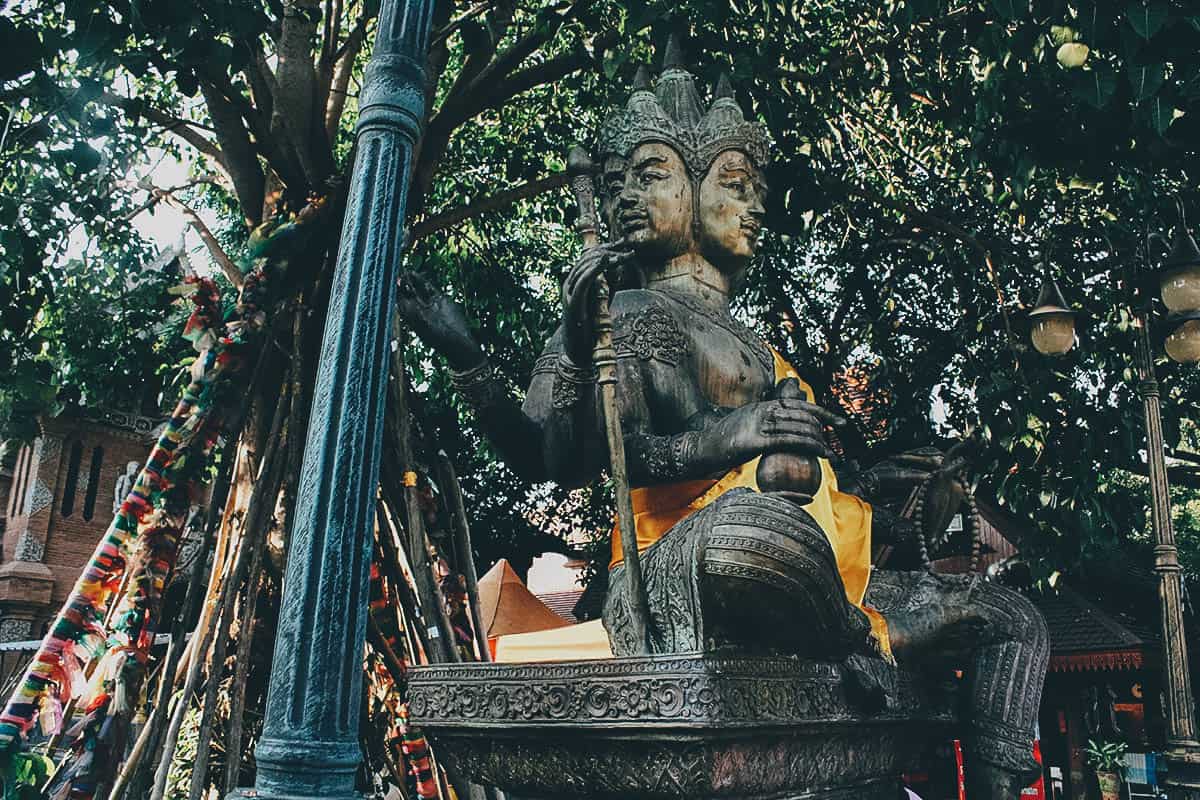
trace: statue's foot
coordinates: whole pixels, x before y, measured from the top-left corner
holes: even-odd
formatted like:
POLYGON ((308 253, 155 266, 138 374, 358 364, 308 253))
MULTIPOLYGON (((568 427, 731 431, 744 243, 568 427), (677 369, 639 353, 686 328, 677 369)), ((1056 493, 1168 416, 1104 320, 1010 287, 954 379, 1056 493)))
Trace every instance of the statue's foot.
POLYGON ((969 766, 966 774, 968 798, 985 800, 1017 800, 1022 790, 1031 785, 1041 773, 1041 767, 1030 757, 1028 768, 1016 772, 986 763, 978 763, 969 766))
POLYGON ((955 606, 946 607, 930 604, 909 611, 895 612, 888 615, 888 628, 891 647, 897 658, 902 661, 923 660, 959 654, 973 649, 990 641, 993 626, 976 610, 969 607, 955 606))
POLYGON ((847 698, 850 702, 865 713, 874 714, 884 711, 888 706, 889 697, 887 688, 884 684, 881 670, 893 668, 876 658, 869 659, 858 654, 850 656, 842 662, 842 679, 847 698))

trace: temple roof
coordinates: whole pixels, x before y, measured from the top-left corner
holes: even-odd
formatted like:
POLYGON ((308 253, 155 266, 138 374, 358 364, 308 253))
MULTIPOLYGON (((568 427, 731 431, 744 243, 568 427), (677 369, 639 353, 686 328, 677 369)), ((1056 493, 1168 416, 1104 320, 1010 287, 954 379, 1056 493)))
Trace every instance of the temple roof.
POLYGON ((584 593, 582 588, 563 591, 541 593, 534 595, 561 618, 572 625, 580 621, 575 615, 574 610, 576 605, 584 593))
POLYGON ((1069 587, 1064 586, 1056 593, 1047 593, 1030 597, 1046 618, 1051 640, 1051 671, 1064 671, 1137 669, 1143 666, 1144 656, 1153 652, 1158 640, 1152 628, 1128 613, 1107 611, 1069 587))

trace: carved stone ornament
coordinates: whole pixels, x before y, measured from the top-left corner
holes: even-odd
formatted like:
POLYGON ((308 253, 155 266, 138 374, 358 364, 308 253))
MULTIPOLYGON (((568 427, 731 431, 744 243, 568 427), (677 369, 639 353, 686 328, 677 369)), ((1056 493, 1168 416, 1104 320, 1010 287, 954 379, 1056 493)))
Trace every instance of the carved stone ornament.
POLYGON ((688 343, 673 316, 665 309, 658 305, 650 305, 630 316, 622 326, 622 332, 613 339, 618 355, 636 357, 644 362, 653 359, 675 366, 688 351, 688 343))
POLYGON ((32 632, 32 624, 31 620, 10 617, 8 618, 0 619, 0 643, 23 641, 30 639, 32 632))
POLYGON ((895 674, 888 709, 870 716, 857 708, 846 692, 843 669, 835 664, 780 658, 743 658, 685 655, 537 664, 440 665, 414 669, 410 674, 409 696, 411 719, 432 737, 441 757, 476 782, 498 786, 526 798, 788 798, 855 799, 895 798, 895 775, 918 766, 926 746, 945 736, 954 719, 952 694, 943 687, 916 684, 906 673, 895 674))

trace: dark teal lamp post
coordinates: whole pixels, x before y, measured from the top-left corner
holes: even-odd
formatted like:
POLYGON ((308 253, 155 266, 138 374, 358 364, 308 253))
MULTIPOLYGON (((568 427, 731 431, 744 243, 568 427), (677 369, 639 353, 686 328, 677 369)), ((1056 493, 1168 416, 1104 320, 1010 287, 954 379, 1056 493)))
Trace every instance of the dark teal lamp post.
POLYGON ((353 784, 361 758, 359 728, 373 515, 377 488, 388 370, 389 337, 413 149, 425 114, 425 69, 433 3, 429 0, 382 0, 374 49, 365 74, 357 133, 357 151, 325 329, 289 549, 263 735, 256 749, 257 775, 255 789, 239 792, 240 796, 287 800, 350 800, 358 797, 353 784))

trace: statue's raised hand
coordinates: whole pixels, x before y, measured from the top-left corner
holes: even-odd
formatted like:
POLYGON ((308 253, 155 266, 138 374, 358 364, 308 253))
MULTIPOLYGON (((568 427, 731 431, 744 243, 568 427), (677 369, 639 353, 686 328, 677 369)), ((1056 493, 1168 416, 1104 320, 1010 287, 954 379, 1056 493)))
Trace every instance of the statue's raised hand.
POLYGON ((874 479, 879 491, 889 494, 910 490, 923 483, 932 476, 935 484, 942 487, 954 482, 967 463, 966 452, 970 440, 958 444, 945 454, 935 448, 927 447, 911 450, 888 458, 870 468, 868 472, 874 479))
POLYGON ((974 445, 971 438, 957 444, 944 454, 934 448, 922 448, 894 456, 867 470, 877 483, 878 491, 885 495, 908 491, 922 484, 926 484, 922 533, 934 546, 940 543, 953 516, 962 505, 966 496, 961 474, 969 462, 967 455, 974 445))
POLYGON ((404 275, 399 282, 398 307, 403 318, 422 340, 446 358, 454 369, 464 371, 482 364, 486 356, 474 338, 461 307, 436 289, 422 276, 409 272, 404 275))
POLYGON ((622 239, 616 242, 594 246, 584 250, 565 278, 562 289, 564 336, 565 352, 577 366, 583 367, 590 364, 595 343, 594 314, 594 289, 596 279, 606 270, 623 265, 633 258, 633 252, 622 239))
POLYGON ((737 409, 703 431, 698 446, 705 461, 718 468, 726 468, 747 462, 760 455, 776 452, 789 452, 801 455, 829 458, 833 455, 825 438, 824 429, 826 425, 841 426, 847 423, 843 418, 814 404, 799 399, 778 399, 748 404, 737 409))

